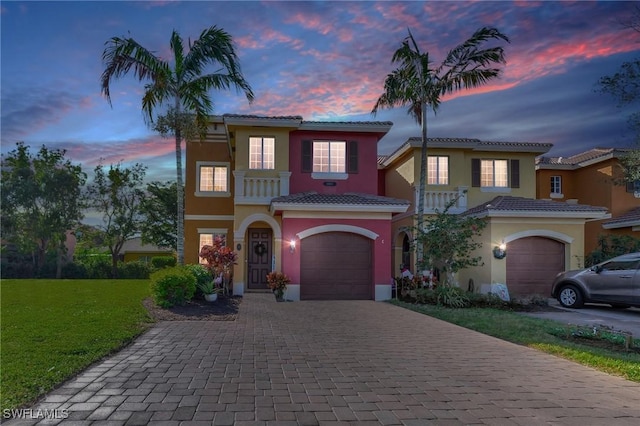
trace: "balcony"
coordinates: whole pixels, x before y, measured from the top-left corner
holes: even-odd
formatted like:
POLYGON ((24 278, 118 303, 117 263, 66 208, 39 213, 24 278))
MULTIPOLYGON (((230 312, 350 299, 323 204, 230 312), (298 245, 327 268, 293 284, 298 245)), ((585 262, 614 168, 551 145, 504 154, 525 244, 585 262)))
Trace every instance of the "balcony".
POLYGON ((247 171, 233 171, 235 182, 235 194, 234 203, 237 205, 269 205, 272 199, 280 196, 289 195, 289 179, 292 172, 279 172, 279 177, 270 177, 246 176, 247 171))
MULTIPOLYGON (((435 213, 437 210, 441 212, 445 210, 446 206, 455 199, 458 200, 449 208, 449 213, 458 214, 467 210, 467 193, 468 187, 464 186, 460 186, 456 188, 458 189, 441 191, 425 191, 425 197, 424 212, 428 214, 435 213)), ((417 209, 419 191, 419 187, 416 186, 415 192, 416 208, 417 209)))

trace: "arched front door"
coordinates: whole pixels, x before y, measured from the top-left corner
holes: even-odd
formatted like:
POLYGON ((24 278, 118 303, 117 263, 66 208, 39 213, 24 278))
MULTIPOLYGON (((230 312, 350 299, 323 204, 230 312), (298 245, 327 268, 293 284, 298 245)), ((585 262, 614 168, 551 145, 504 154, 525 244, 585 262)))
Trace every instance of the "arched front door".
POLYGON ((272 239, 272 230, 268 228, 248 228, 249 245, 248 264, 248 289, 268 289, 267 284, 266 277, 272 268, 272 256, 273 252, 272 239))

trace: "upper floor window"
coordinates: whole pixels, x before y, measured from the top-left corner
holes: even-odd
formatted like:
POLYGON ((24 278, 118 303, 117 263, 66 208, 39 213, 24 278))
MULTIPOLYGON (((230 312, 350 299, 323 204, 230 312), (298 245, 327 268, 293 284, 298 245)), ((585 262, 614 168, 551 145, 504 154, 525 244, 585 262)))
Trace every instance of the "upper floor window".
POLYGON ((481 187, 508 187, 508 160, 481 160, 481 187))
POLYGON ((197 178, 198 186, 197 195, 229 195, 229 163, 217 163, 197 162, 197 178))
POLYGON ((250 137, 249 142, 249 168, 256 170, 263 169, 261 170, 274 169, 275 167, 275 138, 271 137, 250 137))
POLYGON ((312 173, 312 178, 323 179, 327 179, 327 174, 331 174, 330 179, 348 179, 349 174, 353 174, 358 173, 359 168, 358 149, 358 141, 320 141, 302 140, 302 158, 301 171, 304 173, 312 173))
POLYGON ((504 192, 508 188, 520 188, 519 160, 515 159, 510 160, 502 159, 471 159, 472 171, 471 175, 473 187, 481 187, 483 190, 504 192))
POLYGON ((551 194, 562 194, 562 177, 560 176, 551 176, 550 178, 551 194))
POLYGON ((449 182, 449 158, 446 156, 428 156, 427 175, 427 184, 432 185, 447 185, 449 182))
POLYGON ((324 173, 346 173, 346 142, 342 141, 313 141, 313 172, 324 173))

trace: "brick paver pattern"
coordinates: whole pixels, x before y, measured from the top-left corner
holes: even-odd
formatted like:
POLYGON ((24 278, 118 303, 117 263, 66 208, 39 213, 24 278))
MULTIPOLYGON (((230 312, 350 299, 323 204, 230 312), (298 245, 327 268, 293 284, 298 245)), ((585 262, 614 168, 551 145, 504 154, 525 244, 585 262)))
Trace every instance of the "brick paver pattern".
MULTIPOLYGON (((391 425, 640 425, 640 385, 528 348, 512 344, 388 304, 370 301, 276 302, 271 294, 246 294, 236 321, 159 322, 125 349, 97 364, 47 395, 33 410, 68 410, 65 424, 144 425, 319 425, 328 424, 391 425)), ((37 421, 13 420, 9 424, 33 424, 37 421)), ((39 424, 56 424, 51 419, 39 424)))

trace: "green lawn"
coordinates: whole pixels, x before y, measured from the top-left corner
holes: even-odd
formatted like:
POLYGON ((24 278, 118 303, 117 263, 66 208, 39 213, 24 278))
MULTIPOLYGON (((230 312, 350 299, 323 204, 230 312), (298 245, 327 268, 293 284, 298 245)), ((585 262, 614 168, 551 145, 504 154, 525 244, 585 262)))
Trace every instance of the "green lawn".
POLYGON ((0 318, 1 322, 0 355, 1 378, 0 389, 0 409, 17 408, 32 401, 89 365, 121 347, 145 330, 150 320, 140 301, 150 296, 150 285, 148 280, 3 280, 0 284, 0 318))
MULTIPOLYGON (((579 344, 565 340, 556 336, 566 334, 566 326, 555 321, 529 317, 514 312, 485 308, 452 309, 430 305, 417 305, 395 301, 391 303, 470 329, 508 341, 527 346, 583 364, 607 373, 621 376, 629 380, 640 382, 640 354, 620 351, 614 351, 591 346, 587 344, 579 344)), ((636 347, 640 344, 638 340, 634 338, 636 347)))

